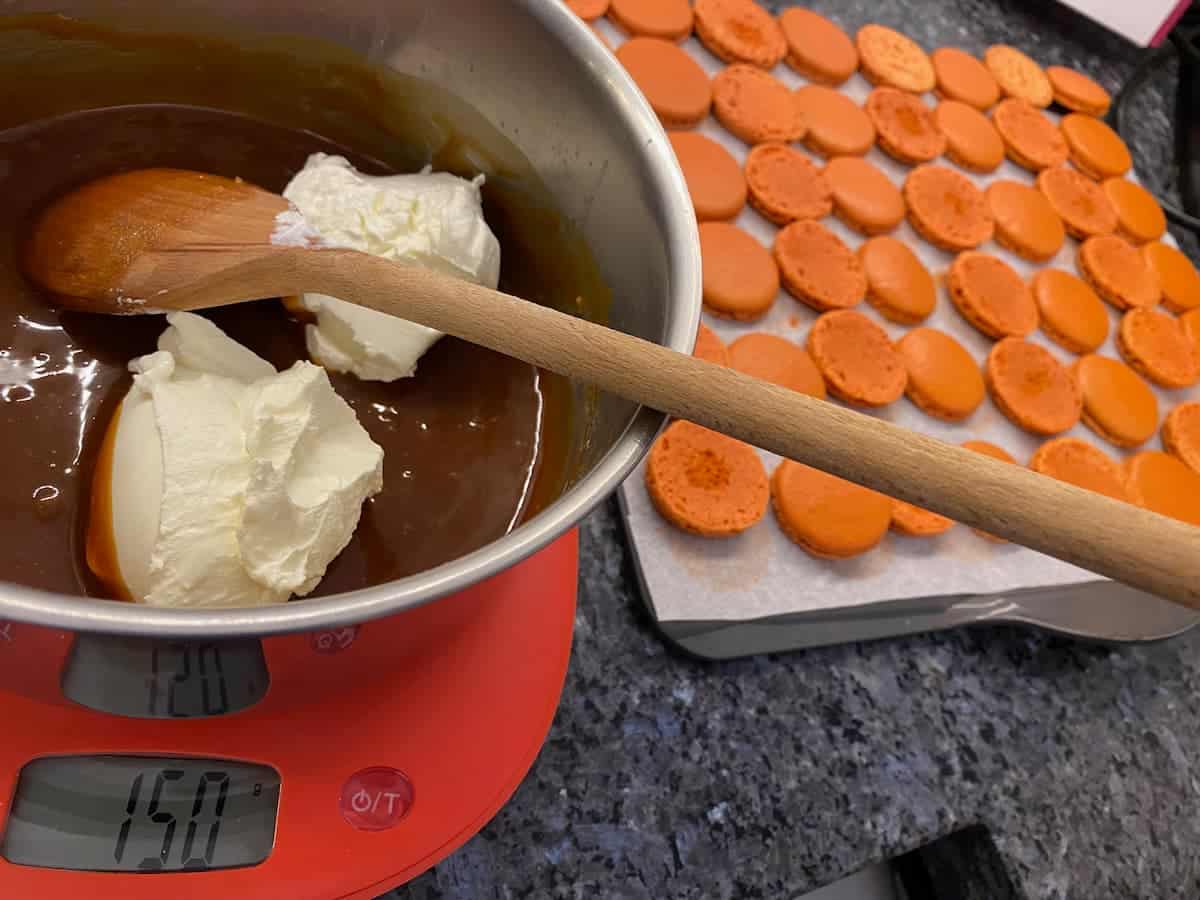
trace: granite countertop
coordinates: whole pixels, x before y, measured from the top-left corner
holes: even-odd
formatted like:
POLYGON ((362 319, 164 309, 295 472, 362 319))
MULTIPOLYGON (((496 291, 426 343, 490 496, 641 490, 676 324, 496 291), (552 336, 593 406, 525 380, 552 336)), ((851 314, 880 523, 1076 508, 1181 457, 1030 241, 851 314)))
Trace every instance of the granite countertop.
MULTIPOLYGON (((492 898, 791 898, 880 860, 892 858, 971 825, 983 826, 1002 864, 1004 887, 981 890, 979 896, 1033 898, 1151 898, 1200 896, 1200 765, 1192 772, 1191 751, 1200 744, 1200 630, 1158 645, 1104 647, 1001 627, 898 639, 715 664, 686 659, 660 642, 642 605, 615 501, 608 501, 582 525, 580 590, 573 656, 560 710, 540 758, 512 800, 476 839, 431 872, 389 895, 389 900, 488 900, 492 898)), ((978 52, 994 42, 1014 43, 1042 62, 1077 66, 1115 91, 1132 70, 1141 51, 1047 0, 1003 3, 986 0, 823 0, 809 4, 852 30, 870 20, 900 28, 930 49, 950 43, 978 52)), ((1138 169, 1149 180, 1168 169, 1167 92, 1153 89, 1136 108, 1138 169)), ((1162 79, 1169 92, 1173 66, 1162 79)))

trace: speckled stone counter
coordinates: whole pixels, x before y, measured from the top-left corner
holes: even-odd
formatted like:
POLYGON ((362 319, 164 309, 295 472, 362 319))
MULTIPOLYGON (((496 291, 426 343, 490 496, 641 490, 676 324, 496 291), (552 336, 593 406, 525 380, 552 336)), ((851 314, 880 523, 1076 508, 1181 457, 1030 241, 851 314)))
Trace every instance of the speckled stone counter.
MULTIPOLYGON (((1200 762, 1192 769, 1200 739, 1200 632, 1153 646, 1099 648, 1003 627, 845 646, 723 664, 700 663, 673 653, 656 637, 640 600, 616 506, 611 500, 583 525, 579 607, 572 663, 557 719, 538 762, 511 802, 477 838, 435 870, 389 895, 389 900, 489 900, 493 898, 789 898, 973 824, 986 828, 1019 898, 1200 898, 1200 762)), ((850 29, 875 20, 904 30, 928 48, 951 43, 978 52, 994 42, 1013 43, 1043 62, 1078 66, 1115 90, 1133 69, 1140 51, 1046 0, 1009 4, 981 0, 824 0, 810 4, 850 29)), ((1140 133, 1134 145, 1142 175, 1152 181, 1164 173, 1168 150, 1165 94, 1156 90, 1137 106, 1140 133)))

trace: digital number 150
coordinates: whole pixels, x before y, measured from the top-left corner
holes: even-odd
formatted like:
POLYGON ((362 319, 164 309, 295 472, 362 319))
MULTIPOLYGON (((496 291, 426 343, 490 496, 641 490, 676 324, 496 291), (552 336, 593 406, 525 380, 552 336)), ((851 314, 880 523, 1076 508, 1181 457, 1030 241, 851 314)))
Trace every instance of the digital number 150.
MULTIPOLYGON (((116 840, 113 856, 118 863, 122 861, 130 835, 135 827, 135 820, 161 828, 161 842, 158 855, 144 857, 136 868, 152 872, 166 867, 174 845, 178 823, 176 816, 163 808, 164 792, 170 783, 182 780, 186 774, 183 769, 165 768, 153 773, 143 772, 136 775, 132 781, 126 807, 127 817, 121 825, 116 840), (148 803, 141 804, 144 784, 149 775, 154 779, 148 803), (139 804, 143 811, 138 813, 139 804)), ((230 784, 230 776, 224 771, 202 772, 194 791, 190 819, 187 824, 179 856, 179 869, 205 869, 212 863, 230 784), (207 834, 197 843, 200 828, 207 825, 207 834)))

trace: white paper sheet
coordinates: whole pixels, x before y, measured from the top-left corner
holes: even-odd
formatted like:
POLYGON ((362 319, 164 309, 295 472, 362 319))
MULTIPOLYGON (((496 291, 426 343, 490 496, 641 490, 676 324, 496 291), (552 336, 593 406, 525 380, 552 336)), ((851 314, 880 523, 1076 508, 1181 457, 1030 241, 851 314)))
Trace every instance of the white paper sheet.
MULTIPOLYGON (((963 525, 933 539, 906 538, 890 532, 878 548, 857 558, 841 561, 818 560, 785 538, 770 511, 759 524, 733 539, 703 539, 683 532, 666 523, 653 508, 644 489, 644 462, 621 488, 630 531, 646 587, 660 620, 744 620, 787 613, 851 606, 894 599, 987 593, 1096 580, 1094 575, 1031 550, 985 540, 963 525)), ((903 398, 876 414, 889 421, 955 443, 981 438, 1005 448, 1023 464, 1044 440, 1026 433, 1008 421, 989 399, 966 423, 952 424, 932 419, 903 398)), ((801 344, 817 314, 782 291, 765 319, 742 324, 704 314, 703 321, 727 342, 754 331, 772 332, 801 344)), ((939 282, 938 305, 924 325, 951 333, 982 364, 993 343, 961 319, 939 282)), ((906 242, 937 277, 954 257, 925 243, 906 222, 892 234, 906 242)), ((735 222, 770 248, 777 228, 747 206, 735 222)), ((711 116, 697 129, 726 147, 742 162, 749 148, 726 132, 711 116)), ((965 173, 983 187, 999 177, 1033 184, 1033 175, 1006 161, 996 173, 985 177, 965 173)), ((1157 390, 1161 416, 1185 399, 1200 399, 1200 387, 1182 391, 1157 390)), ((909 169, 873 148, 868 157, 900 185, 909 169)), ((1026 278, 1039 268, 990 242, 981 249, 1004 259, 1026 278)), ((723 65, 691 37, 682 46, 711 73, 723 65)), ((855 249, 865 239, 830 215, 821 221, 855 249)), ((1068 238, 1058 256, 1047 265, 1073 272, 1077 242, 1068 238)), ((840 89, 861 105, 872 87, 857 74, 840 89)), ((885 321, 865 301, 856 308, 883 326, 895 340, 910 329, 885 321)), ((1068 433, 1086 439, 1119 459, 1123 454, 1080 425, 1068 433)), ((1029 339, 1044 345, 1065 365, 1076 359, 1036 331, 1029 339)), ((772 73, 791 88, 802 86, 806 81, 781 63, 772 73)), ((597 25, 615 48, 625 37, 606 21, 597 25)), ((769 474, 778 465, 779 457, 760 451, 769 474)), ((1119 359, 1111 338, 1099 352, 1119 359)), ((1110 308, 1111 334, 1115 334, 1120 315, 1110 308)), ((1161 449, 1157 437, 1142 449, 1161 449)))

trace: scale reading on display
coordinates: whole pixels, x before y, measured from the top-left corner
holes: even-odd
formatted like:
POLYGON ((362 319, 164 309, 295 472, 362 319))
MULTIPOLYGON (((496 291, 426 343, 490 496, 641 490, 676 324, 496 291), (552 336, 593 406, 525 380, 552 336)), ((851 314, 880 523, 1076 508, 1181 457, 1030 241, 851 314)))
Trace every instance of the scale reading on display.
POLYGON ((202 897, 247 900, 276 895, 283 884, 299 900, 371 900, 428 869, 471 838, 510 796, 533 762, 553 718, 567 665, 574 621, 577 541, 573 532, 519 565, 459 594, 389 618, 325 631, 263 638, 185 641, 68 633, 17 622, 0 622, 0 900, 94 896, 139 900, 202 897))

